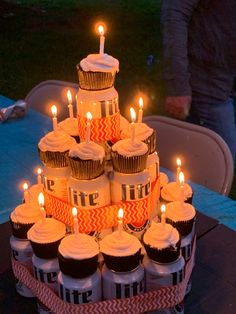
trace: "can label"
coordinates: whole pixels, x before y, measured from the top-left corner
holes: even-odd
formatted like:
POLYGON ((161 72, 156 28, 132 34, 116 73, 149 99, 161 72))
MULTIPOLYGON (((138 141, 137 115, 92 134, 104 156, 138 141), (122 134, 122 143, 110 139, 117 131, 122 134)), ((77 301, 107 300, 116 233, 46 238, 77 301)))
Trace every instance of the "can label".
POLYGON ((57 276, 58 272, 56 271, 45 271, 39 268, 38 268, 34 265, 33 267, 34 277, 38 280, 46 284, 53 290, 56 292, 57 290, 57 276))
POLYGON ((112 289, 113 291, 114 289, 114 297, 118 299, 132 297, 139 294, 144 292, 144 278, 139 281, 133 281, 135 282, 120 284, 122 283, 114 283, 112 289))
POLYGON ((65 201, 69 200, 68 199, 67 190, 67 178, 59 178, 52 176, 48 176, 44 175, 43 180, 44 187, 46 191, 50 194, 59 198, 65 201))
POLYGON ((140 239, 141 239, 142 235, 146 229, 150 226, 150 220, 146 220, 141 223, 131 223, 123 225, 123 229, 127 232, 135 236, 140 239))
POLYGON ((179 270, 179 271, 172 273, 163 276, 159 274, 152 274, 147 271, 146 274, 146 285, 147 291, 149 291, 157 289, 165 286, 169 286, 176 285, 182 282, 184 278, 184 269, 179 270))
POLYGON ((24 250, 19 251, 15 249, 13 249, 11 250, 12 256, 13 258, 26 266, 31 266, 32 264, 32 263, 31 259, 33 254, 32 251, 22 251, 24 250))
POLYGON ((70 289, 65 287, 61 284, 59 284, 59 295, 61 299, 69 303, 76 304, 84 304, 98 301, 100 298, 98 290, 100 290, 100 287, 92 287, 89 289, 80 290, 76 289, 70 289))

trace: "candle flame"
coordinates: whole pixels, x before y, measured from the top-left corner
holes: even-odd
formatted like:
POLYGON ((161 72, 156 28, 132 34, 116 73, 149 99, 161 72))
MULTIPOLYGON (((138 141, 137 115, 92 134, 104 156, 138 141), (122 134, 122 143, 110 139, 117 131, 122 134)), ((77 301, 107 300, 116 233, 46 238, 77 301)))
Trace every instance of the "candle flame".
POLYGON ((104 34, 104 26, 100 24, 99 26, 98 24, 98 31, 101 36, 105 35, 104 34))
POLYGON ((42 169, 40 168, 37 169, 37 174, 40 175, 42 174, 42 169))
POLYGON ((178 167, 181 167, 181 159, 179 158, 177 158, 176 161, 178 167))
POLYGON ((123 219, 124 213, 124 211, 121 207, 118 212, 118 219, 121 220, 123 219))
POLYGON ((136 118, 136 113, 133 107, 130 108, 131 117, 131 121, 134 122, 135 122, 136 118))
POLYGON ((72 102, 72 97, 71 92, 68 88, 67 94, 67 98, 70 105, 72 102))
POLYGON ((28 185, 25 181, 25 183, 23 183, 23 189, 24 191, 28 190, 28 185))
POLYGON ((139 108, 142 109, 143 109, 143 98, 141 96, 139 99, 139 108))
POLYGON ((165 204, 162 204, 161 207, 161 213, 165 213, 166 212, 166 208, 165 204))
POLYGON ((40 192, 38 198, 38 202, 40 207, 43 207, 44 205, 44 196, 42 192, 40 192))
POLYGON ((92 114, 89 112, 87 112, 86 116, 88 120, 91 120, 92 118, 92 114))
POLYGON ((77 208, 75 207, 72 208, 72 213, 73 217, 77 217, 77 208))
POLYGON ((179 181, 181 186, 185 185, 184 184, 184 178, 185 180, 184 175, 185 174, 181 171, 179 174, 179 181))
POLYGON ((57 116, 57 108, 54 104, 51 108, 51 112, 54 118, 55 117, 57 116))

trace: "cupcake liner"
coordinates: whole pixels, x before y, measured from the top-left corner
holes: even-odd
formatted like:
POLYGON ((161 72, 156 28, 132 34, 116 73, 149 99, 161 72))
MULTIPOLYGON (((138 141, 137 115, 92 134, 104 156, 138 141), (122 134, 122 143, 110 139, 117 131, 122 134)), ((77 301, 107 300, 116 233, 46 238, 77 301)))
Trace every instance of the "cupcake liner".
POLYGON ((80 143, 80 139, 79 135, 77 136, 72 136, 72 135, 70 136, 76 140, 76 143, 80 143))
POLYGON ((58 251, 58 247, 62 239, 62 238, 58 240, 50 243, 38 243, 31 240, 30 241, 33 251, 36 256, 40 258, 47 259, 52 259, 57 257, 58 251))
POLYGON ((56 152, 46 151, 44 152, 39 149, 38 148, 39 154, 39 156, 44 165, 52 168, 56 168, 67 167, 68 165, 67 157, 68 153, 68 151, 64 152, 56 152))
POLYGON ((114 170, 118 172, 125 173, 129 173, 127 174, 133 173, 137 173, 142 171, 146 168, 146 164, 148 155, 148 151, 146 154, 138 156, 126 157, 119 154, 118 153, 111 150, 112 161, 114 170))
POLYGON ((107 267, 111 270, 117 272, 128 272, 133 270, 139 266, 141 259, 141 249, 135 253, 135 254, 127 256, 113 256, 102 253, 103 257, 104 257, 104 261, 107 267))
POLYGON ((144 242, 144 246, 147 254, 150 259, 158 263, 170 263, 175 261, 179 258, 180 254, 180 239, 176 244, 175 246, 171 246, 163 249, 154 248, 144 242))
POLYGON ((58 258, 60 270, 61 270, 63 274, 67 275, 74 278, 84 278, 89 276, 96 272, 98 265, 98 254, 93 257, 85 259, 79 260, 74 259, 70 258, 67 258, 63 257, 58 251, 58 258))
POLYGON ((148 154, 151 154, 155 152, 156 150, 156 132, 154 129, 153 132, 147 139, 143 141, 146 145, 147 143, 148 149, 148 154))
POLYGON ((181 236, 185 236, 191 233, 195 219, 196 216, 195 215, 192 219, 183 221, 174 221, 167 217, 166 220, 166 222, 170 224, 175 228, 177 229, 181 236))
POLYGON ((77 64, 77 68, 79 80, 79 88, 83 89, 84 90, 88 90, 92 91, 101 90, 105 89, 110 88, 114 85, 116 74, 117 73, 105 72, 101 72, 83 71, 81 67, 77 64))
POLYGON ((27 240, 27 233, 30 228, 34 225, 34 223, 30 223, 26 224, 13 222, 10 217, 10 223, 12 231, 12 233, 16 238, 21 239, 27 240))
POLYGON ((100 176, 104 171, 104 165, 105 161, 103 159, 102 163, 98 160, 83 160, 79 158, 72 158, 68 157, 68 161, 70 169, 71 169, 72 177, 81 180, 88 180, 93 179, 100 176))

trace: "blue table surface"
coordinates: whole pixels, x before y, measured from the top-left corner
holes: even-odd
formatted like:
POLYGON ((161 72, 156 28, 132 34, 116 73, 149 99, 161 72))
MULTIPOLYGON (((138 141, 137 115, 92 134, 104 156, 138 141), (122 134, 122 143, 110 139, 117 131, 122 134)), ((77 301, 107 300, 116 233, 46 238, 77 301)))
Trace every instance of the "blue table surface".
MULTIPOLYGON (((26 115, 23 119, 13 120, 0 124, 0 141, 1 145, 0 154, 0 165, 1 169, 0 184, 0 223, 7 221, 10 213, 22 200, 22 190, 20 186, 24 180, 29 181, 31 185, 36 183, 36 167, 42 166, 38 156, 37 145, 41 137, 52 129, 51 119, 30 108, 26 115)), ((194 193, 193 204, 197 210, 211 217, 215 218, 230 228, 236 230, 236 201, 221 195, 195 183, 189 182, 192 187, 194 193)), ((11 105, 15 101, 0 95, 0 107, 5 107, 11 105)), ((173 175, 168 169, 160 169, 166 172, 170 180, 173 180, 173 175)))

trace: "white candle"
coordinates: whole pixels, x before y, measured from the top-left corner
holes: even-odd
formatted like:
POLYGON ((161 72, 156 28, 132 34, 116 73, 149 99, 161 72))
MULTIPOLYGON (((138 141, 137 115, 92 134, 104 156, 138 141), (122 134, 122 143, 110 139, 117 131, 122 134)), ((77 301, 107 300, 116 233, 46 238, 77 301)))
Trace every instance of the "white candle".
POLYGON ((165 204, 162 204, 161 207, 161 223, 163 227, 165 227, 166 221, 166 217, 165 212, 166 214, 166 208, 165 204))
POLYGON ((184 204, 185 199, 184 192, 184 174, 181 170, 179 174, 180 190, 180 198, 181 206, 185 205, 184 204))
POLYGON ((68 89, 67 93, 68 105, 69 112, 69 116, 72 120, 73 116, 73 109, 72 100, 72 96, 70 90, 68 89))
POLYGON ((42 173, 42 169, 40 168, 37 169, 37 175, 38 173, 37 177, 37 181, 38 187, 40 190, 42 183, 42 175, 41 177, 42 173))
POLYGON ((30 197, 28 189, 28 184, 26 182, 23 184, 24 196, 24 200, 27 205, 30 201, 30 197))
POLYGON ((44 208, 44 196, 42 192, 40 192, 38 197, 38 201, 41 213, 42 221, 43 222, 47 221, 46 220, 46 212, 44 208))
POLYGON ((177 167, 176 178, 176 182, 179 183, 179 174, 181 170, 181 159, 179 158, 176 159, 177 167))
POLYGON ((76 237, 78 237, 79 233, 78 219, 77 216, 77 208, 75 207, 72 208, 72 213, 74 220, 74 232, 76 237))
POLYGON ((100 43, 99 54, 102 55, 104 54, 104 48, 105 40, 104 31, 104 27, 103 25, 99 25, 98 27, 98 31, 100 35, 100 43))
POLYGON ((88 111, 86 116, 87 116, 86 132, 86 143, 89 143, 90 139, 90 129, 92 116, 93 115, 89 112, 88 111))
POLYGON ((143 99, 141 96, 139 99, 139 106, 138 119, 138 123, 142 123, 143 113, 143 99))
POLYGON ((131 142, 134 143, 135 137, 135 126, 136 114, 135 110, 131 107, 130 109, 131 117, 131 122, 132 120, 131 125, 131 142))
POLYGON ((123 218, 124 212, 122 208, 120 208, 118 212, 118 235, 120 236, 122 235, 123 225, 123 218))
POLYGON ((54 104, 51 108, 51 110, 53 117, 52 119, 53 123, 53 130, 56 131, 57 129, 57 108, 54 104))

